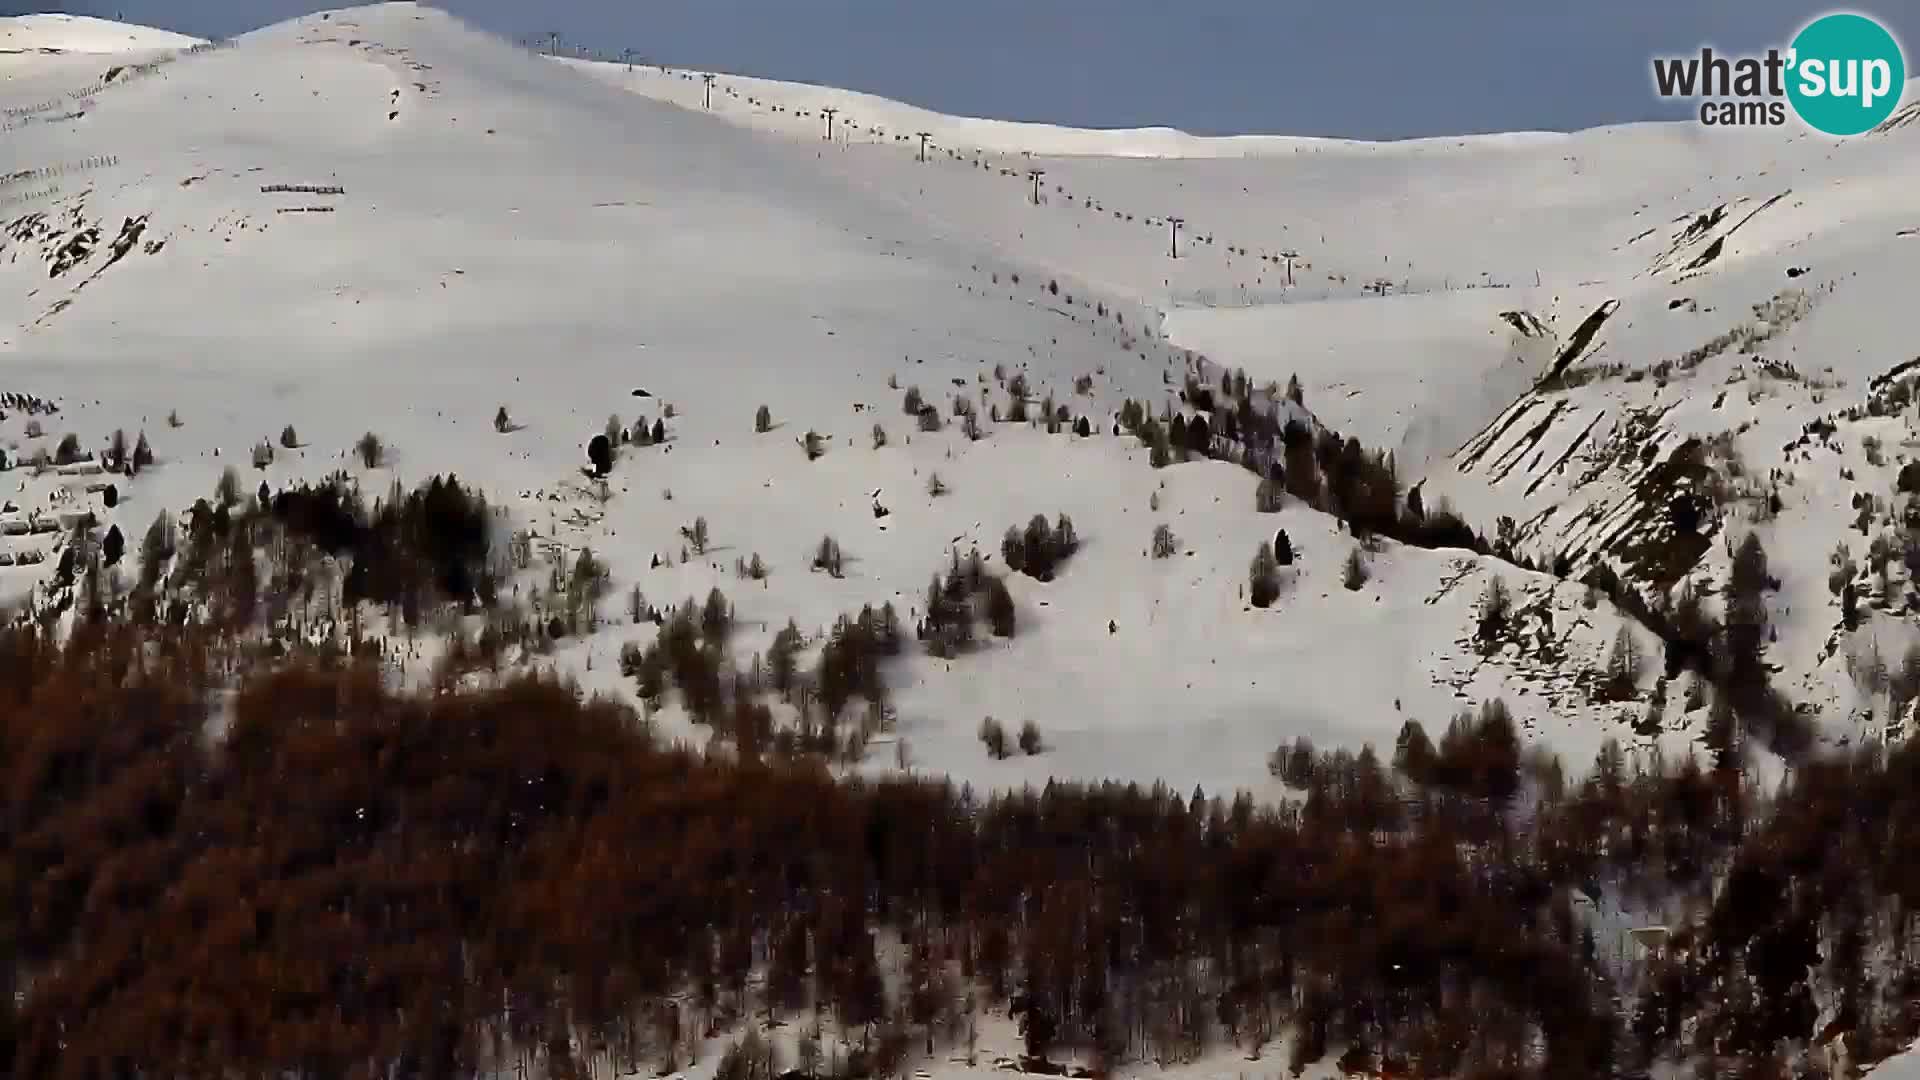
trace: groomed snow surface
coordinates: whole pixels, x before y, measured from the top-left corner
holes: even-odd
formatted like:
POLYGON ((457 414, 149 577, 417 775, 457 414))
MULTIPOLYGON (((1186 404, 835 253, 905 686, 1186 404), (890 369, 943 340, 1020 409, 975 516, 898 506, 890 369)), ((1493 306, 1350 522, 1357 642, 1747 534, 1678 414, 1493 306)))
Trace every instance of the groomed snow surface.
MULTIPOLYGON (((1919 125, 1839 145, 1794 133, 1720 134, 1681 124, 1382 144, 1282 138, 1203 139, 1172 132, 1083 132, 944 117, 841 91, 718 76, 709 111, 699 73, 546 59, 404 2, 319 13, 109 80, 115 57, 0 56, 10 120, 0 214, 0 391, 59 402, 53 416, 8 408, 0 443, 17 459, 71 431, 97 451, 115 429, 145 430, 160 459, 107 511, 81 475, 11 473, 0 525, 86 505, 136 538, 158 511, 180 512, 234 464, 248 490, 348 471, 373 495, 448 471, 475 485, 567 559, 588 546, 614 569, 604 628, 556 654, 590 688, 630 693, 614 662, 622 643, 652 636, 621 613, 631 587, 660 607, 721 587, 737 606, 739 663, 791 618, 810 635, 863 605, 892 601, 911 625, 930 577, 975 543, 998 570, 1000 534, 1038 514, 1071 516, 1083 548, 1052 583, 1012 576, 1019 634, 948 662, 916 654, 891 669, 899 731, 873 745, 864 768, 944 773, 982 787, 1109 777, 1282 797, 1265 758, 1282 741, 1386 748, 1408 717, 1439 733, 1455 710, 1498 695, 1545 745, 1581 768, 1610 734, 1653 751, 1684 752, 1699 727, 1670 693, 1665 734, 1643 740, 1621 722, 1645 706, 1595 703, 1577 676, 1598 667, 1625 620, 1579 587, 1468 555, 1379 546, 1362 589, 1343 588, 1340 567, 1356 543, 1330 518, 1299 505, 1256 514, 1252 475, 1215 461, 1151 470, 1144 447, 1109 432, 1124 397, 1171 404, 1192 350, 1264 383, 1297 373, 1319 420, 1397 456, 1404 480, 1455 503, 1483 530, 1612 488, 1541 460, 1501 481, 1462 468, 1455 451, 1522 398, 1595 304, 1623 301, 1588 360, 1653 364, 1719 333, 1789 282, 1782 269, 1805 262, 1831 298, 1799 327, 1843 378, 1827 407, 1859 400, 1867 376, 1909 356, 1894 285, 1916 279, 1920 220, 1919 125), (1792 191, 1683 282, 1652 257, 1694 214, 1792 191), (1494 573, 1537 613, 1541 647, 1482 656, 1471 643, 1478 601, 1494 573), (670 444, 624 450, 603 504, 580 477, 586 441, 607 421, 663 418, 670 444), (1089 439, 985 419, 1010 404, 996 365, 1091 421, 1089 439), (1248 560, 1281 527, 1302 555, 1272 611, 1241 599, 1248 560), (981 411, 986 438, 917 430, 900 401, 910 384, 943 410, 962 393, 981 411), (983 716, 1041 725, 1046 752, 996 763, 974 738, 983 716), (303 444, 256 472, 247 451, 288 424, 303 444), (809 571, 812 547, 831 533, 847 552, 843 578, 809 571), (368 430, 390 447, 382 468, 361 467, 349 449, 368 430), (683 563, 681 529, 702 516, 713 546, 683 563), (737 578, 733 563, 758 553, 773 571, 764 583, 737 578), (1147 557, 1156 522, 1178 535, 1174 558, 1147 557), (1548 337, 1521 335, 1507 311, 1532 312, 1548 337), (798 443, 812 429, 827 451, 810 463, 798 443), (519 427, 495 433, 502 404, 519 427), (776 428, 752 430, 762 403, 776 428)), ((1793 678, 1829 687, 1842 663, 1807 643, 1828 633, 1823 561, 1846 522, 1803 508, 1778 522, 1775 572, 1823 615, 1782 636, 1793 678)), ((0 24, 21 50, 173 49, 193 40, 88 20, 30 16, 0 24)), ((0 567, 0 588, 17 598, 43 578, 52 562, 0 567)), ((50 554, 58 533, 5 536, 8 552, 50 554)), ((678 738, 707 737, 670 707, 658 721, 678 738)), ((1586 391, 1629 397, 1656 392, 1649 381, 1586 391)), ((1755 422, 1777 448, 1783 412, 1755 422)))

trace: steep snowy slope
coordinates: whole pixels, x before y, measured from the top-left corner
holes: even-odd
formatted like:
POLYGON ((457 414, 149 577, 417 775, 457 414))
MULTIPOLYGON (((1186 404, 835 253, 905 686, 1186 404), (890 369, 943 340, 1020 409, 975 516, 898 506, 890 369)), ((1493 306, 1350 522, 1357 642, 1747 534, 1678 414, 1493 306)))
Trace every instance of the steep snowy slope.
MULTIPOLYGON (((316 14, 158 65, 132 80, 71 72, 84 106, 21 124, 8 138, 21 169, 0 179, 1 444, 11 460, 32 459, 70 432, 97 451, 117 428, 149 435, 161 464, 128 482, 110 510, 95 465, 12 473, 1 583, 16 596, 39 584, 84 508, 137 537, 157 512, 182 510, 234 465, 246 490, 346 469, 373 495, 447 471, 478 483, 558 561, 590 545, 614 570, 605 628, 557 654, 591 686, 627 691, 615 653, 654 634, 619 614, 631 588, 661 607, 721 586, 735 603, 740 663, 791 617, 810 637, 840 614, 891 601, 911 626, 931 576, 976 544, 996 567, 1002 532, 1039 514, 1072 516, 1083 548, 1054 582, 1012 577, 1020 632, 948 662, 916 654, 893 669, 899 743, 869 750, 872 768, 907 762, 989 785, 1099 775, 1274 792, 1264 758, 1282 740, 1387 744, 1407 717, 1439 729, 1463 703, 1501 695, 1534 732, 1577 762, 1645 706, 1596 700, 1596 674, 1623 620, 1580 588, 1469 556, 1380 547, 1360 589, 1341 584, 1354 541, 1316 511, 1255 514, 1252 476, 1216 462, 1149 470, 1144 448, 1108 432, 1122 397, 1168 402, 1189 356, 1158 327, 1176 268, 1188 289, 1270 261, 1224 253, 1226 234, 1165 259, 1166 228, 1068 204, 1078 177, 1035 207, 1021 202, 1028 180, 950 158, 936 169, 899 144, 827 149, 643 99, 406 3, 316 14), (580 478, 584 446, 610 415, 665 424, 667 445, 625 448, 604 499, 580 478), (1282 526, 1301 556, 1275 609, 1256 612, 1241 597, 1249 557, 1282 526), (988 418, 1013 404, 996 366, 1090 422, 1087 439, 988 418), (1508 577, 1521 612, 1513 642, 1484 655, 1471 641, 1479 597, 1494 573, 1508 577), (993 763, 973 739, 983 716, 1041 724, 1049 751, 993 763), (920 431, 900 401, 911 385, 949 416, 937 431, 920 431), (844 577, 809 572, 814 545, 831 533, 847 552, 844 577), (290 424, 299 444, 255 470, 250 449, 290 424), (956 393, 974 402, 985 438, 970 441, 946 407, 956 393), (385 460, 370 468, 350 448, 368 431, 385 441, 385 460), (1147 557, 1156 522, 1179 537, 1172 559, 1147 557), (764 582, 740 579, 731 567, 756 554, 772 568, 764 582), (713 538, 705 555, 682 550, 698 517, 713 538), (818 461, 799 446, 810 429, 823 437, 818 461), (774 430, 753 431, 763 403, 774 430), (503 405, 517 428, 494 431, 503 405)), ((1371 297, 1349 279, 1301 312, 1300 370, 1324 416, 1380 444, 1430 414, 1444 431, 1475 411, 1415 394, 1426 341, 1453 342, 1464 370, 1431 377, 1491 417, 1501 406, 1484 373, 1518 361, 1488 291, 1455 292, 1474 308, 1421 310, 1431 297, 1371 297)), ((1367 189, 1357 177, 1402 152, 1350 147, 1303 174, 1280 158, 1271 184, 1390 191, 1419 170, 1404 161, 1367 189)), ((1474 141, 1493 160, 1454 185, 1491 202, 1493 178, 1552 139, 1474 141)), ((1168 180, 1078 158, 1088 180, 1144 202, 1168 180)), ((1242 162, 1195 162, 1198 192, 1231 187, 1242 162)), ((1342 218, 1340 190, 1315 190, 1301 222, 1342 218)), ((1247 331, 1225 340, 1214 360, 1257 368, 1247 331)), ((1356 274, 1372 262, 1371 238, 1328 249, 1356 274)), ((656 719, 674 734, 704 738, 672 707, 656 719)), ((1683 746, 1690 721, 1674 709, 1667 738, 1683 746)), ((1554 212, 1547 206, 1510 228, 1521 236, 1554 212)), ((1255 371, 1284 381, 1284 357, 1255 371)), ((545 568, 520 583, 529 604, 545 568)))

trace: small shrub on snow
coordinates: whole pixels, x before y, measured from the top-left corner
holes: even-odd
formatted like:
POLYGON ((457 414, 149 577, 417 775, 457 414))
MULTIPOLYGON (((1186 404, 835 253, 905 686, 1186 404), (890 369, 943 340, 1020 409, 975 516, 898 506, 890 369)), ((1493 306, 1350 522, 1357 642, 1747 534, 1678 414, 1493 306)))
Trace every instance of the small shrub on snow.
POLYGON ((1010 747, 1008 735, 1004 727, 992 717, 988 716, 983 720, 978 737, 985 746, 990 756, 996 760, 1003 760, 1010 756, 1010 747))
POLYGON ((813 569, 823 571, 836 578, 841 576, 843 564, 843 557, 841 549, 836 539, 829 535, 822 538, 815 552, 812 562, 813 569))
POLYGON ((1154 527, 1152 539, 1152 558, 1161 559, 1171 557, 1177 549, 1177 541, 1170 527, 1163 522, 1154 527))
POLYGON ((1033 720, 1029 719, 1023 722, 1018 738, 1018 744, 1023 753, 1029 756, 1038 755, 1044 748, 1039 728, 1033 720))

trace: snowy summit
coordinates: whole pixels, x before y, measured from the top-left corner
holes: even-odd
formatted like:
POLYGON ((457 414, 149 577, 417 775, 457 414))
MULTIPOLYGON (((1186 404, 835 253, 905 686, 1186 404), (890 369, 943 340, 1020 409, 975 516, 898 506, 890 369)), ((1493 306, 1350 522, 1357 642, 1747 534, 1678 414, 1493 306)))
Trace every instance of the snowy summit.
POLYGON ((79 53, 93 55, 110 54, 152 49, 183 49, 200 43, 200 39, 155 28, 125 24, 86 16, 58 14, 32 14, 0 18, 0 54, 40 53, 45 54, 79 53))

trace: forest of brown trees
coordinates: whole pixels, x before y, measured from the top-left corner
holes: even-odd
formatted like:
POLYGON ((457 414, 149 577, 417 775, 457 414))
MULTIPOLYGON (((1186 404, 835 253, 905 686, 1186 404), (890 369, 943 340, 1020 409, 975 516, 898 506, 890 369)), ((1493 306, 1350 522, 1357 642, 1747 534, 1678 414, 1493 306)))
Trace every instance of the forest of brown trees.
MULTIPOLYGON (((1126 1062, 1184 1059, 1224 1046, 1418 1075, 1589 1077, 1641 1070, 1659 1056, 1699 1056, 1745 1075, 1775 1075, 1811 1038, 1847 1031, 1856 1057, 1871 1058, 1920 1033, 1912 919, 1920 899, 1920 742, 1804 764, 1778 793, 1747 790, 1731 752, 1711 767, 1632 767, 1611 743, 1580 779, 1521 748, 1498 704, 1455 719, 1436 742, 1410 723, 1391 754, 1317 753, 1277 729, 1275 768, 1298 798, 1266 807, 1243 795, 1068 784, 988 797, 928 779, 836 780, 821 743, 729 737, 702 755, 661 745, 633 709, 512 672, 413 694, 392 689, 355 620, 324 641, 255 631, 296 621, 315 586, 287 553, 303 546, 353 556, 341 593, 420 626, 422 608, 484 607, 491 590, 482 501, 448 480, 367 507, 321 489, 203 503, 179 531, 157 521, 132 591, 103 586, 99 545, 76 544, 71 632, 28 621, 0 632, 0 1058, 17 1077, 455 1077, 531 1059, 553 1076, 584 1075, 595 1061, 664 1074, 744 1016, 811 1016, 857 1049, 828 1066, 838 1076, 896 1075, 916 1057, 959 1043, 972 1007, 1004 1009, 1018 1020, 1031 1068, 1075 1053, 1103 1072, 1126 1062), (1577 912, 1585 896, 1689 897, 1697 910, 1664 958, 1618 967, 1577 912), (890 990, 881 965, 896 961, 907 977, 890 990)), ((708 619, 685 608, 631 674, 687 694, 701 641, 726 632, 724 604, 708 619)), ((898 628, 868 612, 826 642, 819 690, 864 688, 898 628)))
POLYGON ((230 706, 224 740, 210 741, 204 631, 98 623, 58 646, 31 628, 0 635, 0 946, 24 1005, 0 1023, 0 1042, 19 1077, 299 1074, 465 1076, 506 1043, 565 1067, 568 1041, 657 1070, 687 1059, 690 1039, 744 1013, 825 1011, 852 1042, 877 1049, 841 1066, 852 1073, 897 1070, 903 1048, 949 1043, 967 996, 1015 1010, 1033 1057, 1077 1049, 1106 1064, 1301 1031, 1297 1063, 1341 1045, 1419 1072, 1598 1076, 1682 1046, 1757 1064, 1815 1034, 1814 999, 1834 1000, 1860 1048, 1913 1035, 1913 966, 1865 964, 1876 943, 1904 944, 1920 881, 1920 748, 1809 767, 1764 811, 1725 773, 1629 774, 1617 755, 1562 792, 1544 790, 1525 828, 1469 783, 1328 758, 1301 780, 1307 797, 1288 810, 1160 790, 1066 785, 987 799, 931 781, 835 782, 817 761, 709 758, 655 746, 633 712, 533 678, 429 697, 393 694, 365 664, 300 660, 252 678, 230 706), (1569 902, 1583 886, 1708 892, 1726 879, 1689 941, 1619 1003, 1569 902), (892 997, 878 979, 875 930, 903 937, 915 977, 892 997))

